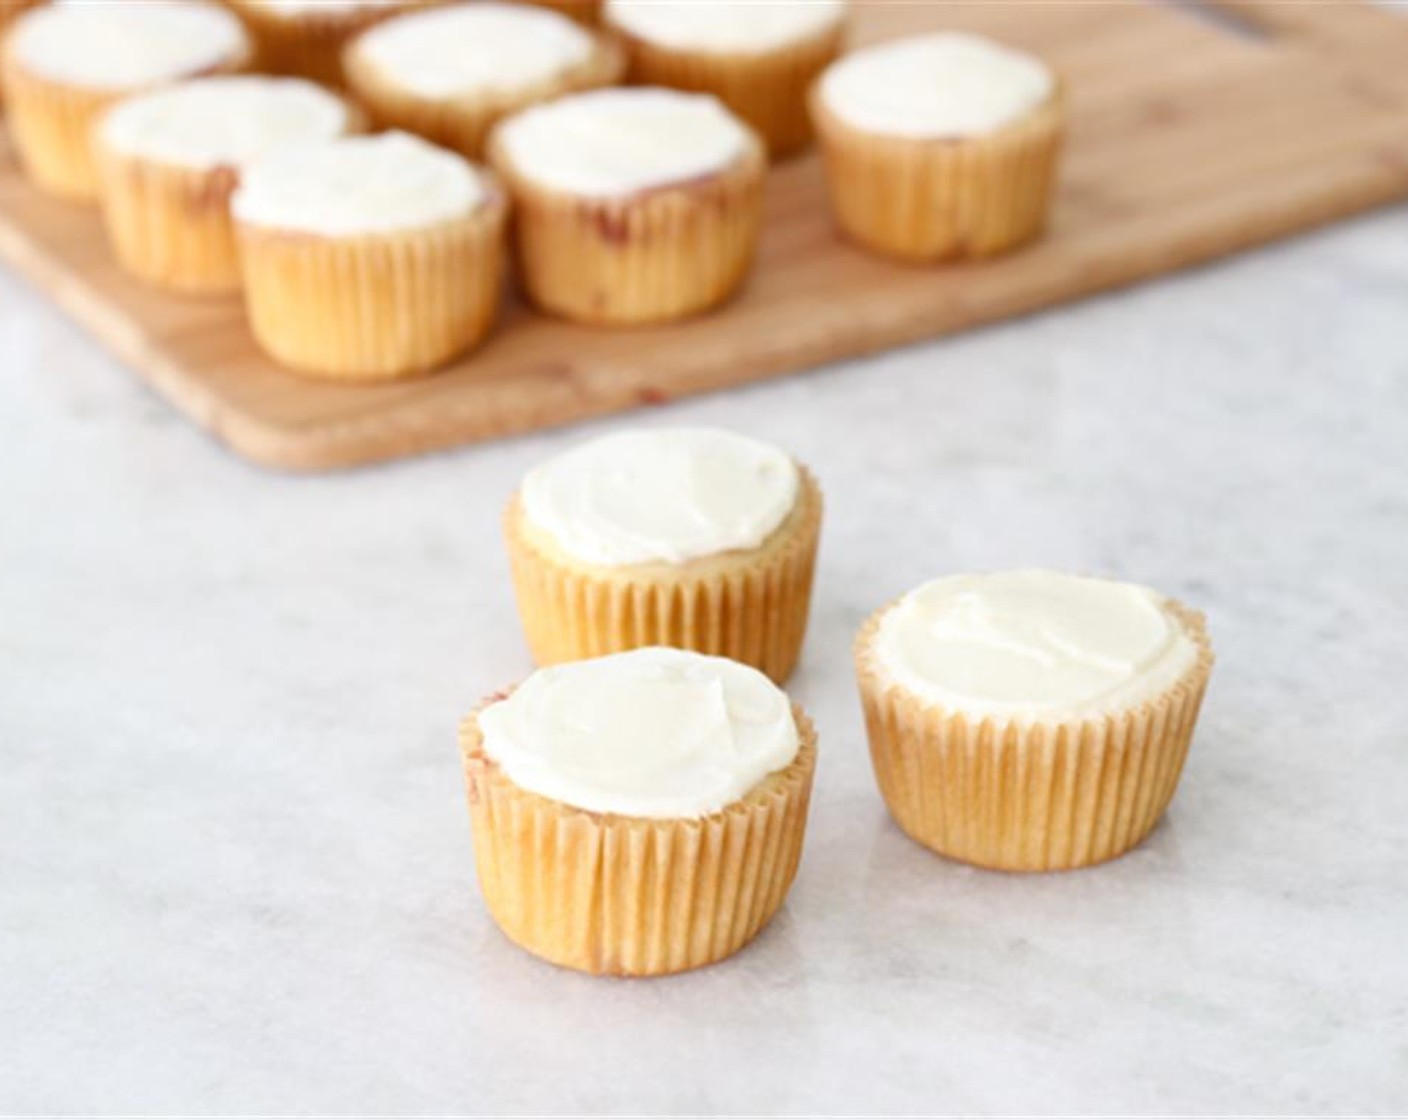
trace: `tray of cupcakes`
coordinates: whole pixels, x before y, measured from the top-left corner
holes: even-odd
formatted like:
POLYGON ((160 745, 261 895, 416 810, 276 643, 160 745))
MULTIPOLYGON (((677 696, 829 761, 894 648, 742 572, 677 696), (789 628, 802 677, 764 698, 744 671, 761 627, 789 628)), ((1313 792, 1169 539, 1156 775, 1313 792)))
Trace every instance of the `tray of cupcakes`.
MULTIPOLYGON (((822 495, 814 474, 779 448, 725 430, 648 427, 617 432, 571 448, 530 471, 508 503, 503 524, 520 618, 538 669, 521 683, 488 698, 461 723, 460 739, 479 880, 488 910, 511 940, 554 963, 594 973, 654 975, 706 965, 735 953, 762 929, 782 905, 802 857, 819 730, 783 691, 804 643, 822 518, 822 495)), ((945 857, 1004 871, 1051 871, 1088 866, 1120 856, 1148 836, 1174 796, 1214 660, 1202 614, 1146 587, 1052 571, 1028 570, 939 577, 876 609, 855 636, 853 658, 877 787, 893 819, 912 839, 945 857)))
MULTIPOLYGON (((753 274, 768 207, 769 169, 820 139, 830 200, 812 206, 856 244, 889 258, 922 261, 995 255, 1035 237, 1045 220, 1061 141, 1061 86, 1044 63, 968 33, 919 36, 842 56, 851 12, 842 0, 754 4, 609 0, 604 5, 263 0, 96 5, 60 0, 19 13, 6 37, 1 65, 12 146, 28 181, 50 195, 98 208, 113 260, 65 258, 74 302, 124 346, 177 401, 258 458, 294 460, 296 438, 327 436, 324 458, 371 458, 441 442, 524 427, 561 418, 563 380, 590 382, 592 356, 624 353, 607 332, 628 329, 668 367, 688 351, 689 331, 732 329, 717 309, 732 302, 753 274), (436 395, 368 397, 363 437, 381 401, 389 406, 387 449, 349 450, 319 427, 319 391, 416 377, 435 370, 448 378, 436 395), (283 454, 245 447, 241 422, 283 441, 283 454), (131 293, 112 265, 171 300, 131 293), (191 343, 194 323, 215 343, 191 343)), ((685 378, 637 391, 635 403, 695 389, 685 378)), ((619 405, 593 399, 594 385, 571 385, 581 415, 619 405)), ((738 351, 760 348, 763 322, 733 337, 738 351)), ((346 398, 326 395, 330 416, 346 416, 346 398)), ((67 244, 99 253, 72 225, 67 244)), ((718 349, 700 333, 700 354, 718 349)))

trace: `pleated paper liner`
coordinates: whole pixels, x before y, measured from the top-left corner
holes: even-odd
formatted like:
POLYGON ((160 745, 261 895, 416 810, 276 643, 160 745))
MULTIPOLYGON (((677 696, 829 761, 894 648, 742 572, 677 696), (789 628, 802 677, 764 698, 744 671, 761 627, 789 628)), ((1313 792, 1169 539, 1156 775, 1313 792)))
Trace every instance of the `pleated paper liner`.
MULTIPOLYGON (((99 174, 104 222, 117 259, 128 272, 154 285, 177 292, 200 294, 238 291, 242 282, 234 225, 229 212, 229 199, 238 183, 237 169, 226 166, 204 169, 183 168, 115 150, 103 142, 101 129, 95 131, 93 143, 99 174)), ((362 130, 362 114, 349 104, 348 133, 362 130)))
MULTIPOLYGON (((98 169, 90 137, 94 125, 105 109, 142 89, 96 90, 61 83, 33 74, 6 48, 0 63, 5 91, 7 121, 24 171, 39 186, 50 193, 75 201, 91 201, 99 197, 98 169)), ((246 54, 187 77, 241 72, 248 67, 252 57, 246 54)))
POLYGON ((618 43, 599 35, 590 58, 548 81, 483 94, 444 98, 428 98, 391 83, 360 51, 354 41, 344 53, 344 69, 348 86, 367 109, 376 127, 404 129, 477 160, 481 158, 488 133, 498 120, 530 106, 563 95, 617 84, 625 72, 625 56, 618 43))
POLYGON ((870 618, 856 637, 855 660, 875 776, 892 817, 909 836, 942 855, 982 867, 1018 871, 1070 869, 1106 861, 1130 850, 1149 834, 1169 804, 1179 779, 1214 659, 1201 614, 1172 603, 1169 611, 1199 648, 1196 663, 1166 692, 1132 709, 1057 723, 994 719, 976 721, 924 702, 889 679, 874 661, 873 644, 887 606, 870 618))
POLYGON ((527 523, 517 495, 505 510, 504 527, 521 621, 535 660, 542 665, 591 657, 652 645, 666 645, 729 658, 754 666, 781 684, 797 664, 806 629, 823 505, 820 488, 806 468, 801 468, 797 503, 788 517, 758 548, 696 559, 678 565, 659 563, 613 567, 583 564, 566 555, 550 539, 527 523))
POLYGON ((1044 226, 1055 183, 1063 135, 1063 102, 1060 93, 1028 116, 987 135, 957 138, 914 138, 870 133, 852 126, 831 112, 814 86, 811 97, 812 111, 825 164, 827 189, 835 219, 843 232, 861 245, 887 255, 917 261, 990 256, 1018 246, 1036 237, 1044 226))
POLYGON ((782 158, 804 149, 812 139, 812 127, 807 104, 808 89, 828 64, 840 54, 846 31, 840 23, 804 39, 763 52, 729 54, 716 51, 692 51, 651 42, 622 28, 614 29, 625 44, 630 60, 630 78, 635 83, 712 93, 760 134, 772 158, 782 158))
POLYGON ((549 190, 518 173, 492 133, 488 143, 489 161, 509 185, 514 202, 520 278, 530 299, 544 311, 588 324, 625 325, 662 322, 701 312, 721 303, 741 285, 752 263, 759 234, 766 160, 758 141, 731 166, 687 182, 605 199, 549 190))
POLYGON ((784 901, 800 861, 816 757, 816 731, 804 713, 793 705, 801 744, 795 760, 722 810, 698 819, 652 819, 588 812, 519 788, 483 752, 476 711, 462 723, 460 733, 479 882, 490 914, 511 941, 555 964, 595 974, 641 976, 673 973, 713 963, 737 952, 766 925, 784 901))
POLYGON ((344 88, 342 52, 345 45, 363 30, 388 18, 432 4, 436 0, 393 0, 389 3, 351 6, 338 4, 310 5, 294 10, 283 9, 265 0, 223 0, 237 13, 257 42, 259 51, 259 69, 274 73, 305 77, 336 89, 344 88))
POLYGON ((506 203, 497 189, 472 215, 402 232, 336 237, 266 228, 236 222, 250 324, 257 340, 275 361, 294 371, 335 380, 374 380, 414 375, 433 369, 482 341, 492 327, 500 303, 504 268, 506 203))

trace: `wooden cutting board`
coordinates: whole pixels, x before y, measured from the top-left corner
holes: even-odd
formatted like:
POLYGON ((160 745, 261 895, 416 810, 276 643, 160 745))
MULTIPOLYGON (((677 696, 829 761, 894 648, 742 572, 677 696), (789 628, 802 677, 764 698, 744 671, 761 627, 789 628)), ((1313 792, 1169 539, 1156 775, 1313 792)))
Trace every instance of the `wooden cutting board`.
POLYGON ((870 257, 837 240, 825 205, 819 162, 812 156, 784 165, 771 175, 765 232, 755 273, 742 297, 708 317, 664 328, 604 332, 551 321, 514 303, 490 344, 444 372, 412 382, 368 387, 330 386, 285 375, 256 350, 237 299, 187 300, 146 289, 122 275, 108 254, 96 213, 44 197, 24 182, 7 151, 0 154, 0 253, 173 403, 240 453, 258 462, 293 469, 335 468, 505 435, 752 381, 1010 316, 1213 258, 1408 195, 1408 19, 1350 0, 1305 4, 1226 0, 1216 4, 1020 0, 949 4, 894 0, 856 0, 858 43, 954 26, 988 32, 1050 59, 1069 78, 1072 114, 1069 150, 1050 233, 1040 244, 1002 260, 962 266, 905 267, 870 257))

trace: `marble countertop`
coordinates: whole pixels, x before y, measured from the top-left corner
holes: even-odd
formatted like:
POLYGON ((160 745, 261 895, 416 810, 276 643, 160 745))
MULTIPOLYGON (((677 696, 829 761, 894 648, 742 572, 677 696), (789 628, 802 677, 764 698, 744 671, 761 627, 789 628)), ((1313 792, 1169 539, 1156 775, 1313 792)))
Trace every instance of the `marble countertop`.
POLYGON ((819 473, 829 499, 810 640, 792 690, 820 725, 822 751, 806 854, 789 903, 754 945, 724 965, 663 981, 606 981, 555 970, 510 945, 485 914, 474 879, 454 724, 479 697, 528 671, 498 535, 499 507, 522 473, 542 457, 619 420, 328 477, 282 477, 242 463, 194 429, 6 272, 0 282, 0 1112, 1208 1112, 1403 1112, 1408 1100, 1408 214, 1401 208, 1204 270, 997 328, 630 417, 629 423, 700 422, 731 426, 790 447, 819 473), (1179 795, 1152 839, 1127 858, 1087 872, 1027 877, 973 871, 922 851, 889 823, 871 778, 847 651, 854 628, 879 602, 936 573, 1022 564, 1097 571, 1152 584, 1206 610, 1220 659, 1179 795))

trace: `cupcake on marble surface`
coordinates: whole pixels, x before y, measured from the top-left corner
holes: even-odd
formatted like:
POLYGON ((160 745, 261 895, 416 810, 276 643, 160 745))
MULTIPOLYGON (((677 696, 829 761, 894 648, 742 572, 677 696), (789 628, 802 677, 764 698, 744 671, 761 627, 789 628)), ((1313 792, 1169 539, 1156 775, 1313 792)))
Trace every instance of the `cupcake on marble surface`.
POLYGON ((521 280, 531 300, 547 312, 589 324, 624 325, 669 321, 706 310, 725 300, 744 282, 754 256, 760 223, 766 160, 757 137, 712 97, 649 88, 599 90, 563 98, 510 117, 491 133, 488 159, 509 185, 517 209, 515 225, 521 280))
POLYGON ((427 371, 470 349, 490 331, 500 301, 507 203, 492 177, 460 157, 407 134, 391 132, 368 137, 351 137, 297 147, 256 163, 246 171, 232 199, 249 318, 255 338, 274 360, 294 371, 341 380, 383 379, 427 371))
POLYGON ((1007 870, 1068 869, 1115 858, 1145 839, 1167 807, 1178 781, 1214 659, 1201 614, 1138 585, 1044 571, 949 576, 924 585, 875 613, 858 633, 854 654, 875 773, 889 811, 907 834, 941 854, 976 865, 1007 870))
POLYGON ((125 100, 104 115, 94 134, 105 223, 119 263, 139 278, 169 289, 190 292, 225 292, 239 289, 240 271, 229 201, 243 167, 283 147, 329 139, 356 129, 357 116, 341 98, 305 80, 246 75, 209 78, 180 83, 125 100))
POLYGON ((252 58, 251 44, 239 22, 225 9, 195 0, 181 5, 137 2, 101 4, 68 0, 24 12, 4 40, 0 67, 11 130, 24 171, 43 189, 74 200, 89 200, 97 196, 98 182, 90 134, 96 118, 114 102, 139 91, 190 77, 245 69, 252 58))
POLYGON ((585 443, 542 464, 527 476, 505 511, 505 531, 519 609, 529 646, 539 664, 550 664, 645 646, 668 645, 728 657, 760 669, 776 681, 785 681, 797 663, 806 629, 822 511, 822 494, 811 474, 778 448, 731 432, 704 428, 660 428, 620 432, 585 443))
POLYGON ((672 649, 650 648, 539 670, 504 698, 493 698, 462 722, 460 735, 479 880, 489 912, 511 941, 553 963, 596 974, 659 975, 711 964, 738 951, 762 929, 781 906, 799 865, 816 756, 816 734, 808 718, 759 672, 735 662, 672 649))
POLYGON ((1033 239, 1043 227, 1053 191, 1062 136, 1063 114, 1059 82, 1041 61, 970 34, 939 34, 893 41, 851 54, 830 67, 811 91, 812 111, 824 157, 832 209, 842 230, 861 245, 885 254, 918 261, 994 255, 1033 239))
POLYGON ((304 77, 337 88, 343 86, 342 52, 346 43, 363 30, 398 14, 433 4, 438 0, 225 0, 247 25, 258 43, 261 68, 277 73, 304 77))
POLYGON ((628 51, 632 81, 714 94, 761 135, 772 157, 787 156, 805 147, 812 138, 806 96, 813 81, 840 52, 844 38, 848 4, 840 0, 606 0, 604 21, 622 37, 628 51))
POLYGON ((558 13, 521 4, 486 2, 448 6, 397 16, 354 39, 343 56, 349 88, 368 109, 377 125, 403 128, 477 159, 490 127, 503 116, 562 94, 613 84, 623 75, 625 63, 619 46, 558 13))

